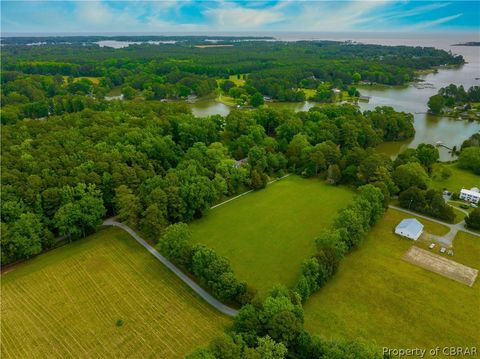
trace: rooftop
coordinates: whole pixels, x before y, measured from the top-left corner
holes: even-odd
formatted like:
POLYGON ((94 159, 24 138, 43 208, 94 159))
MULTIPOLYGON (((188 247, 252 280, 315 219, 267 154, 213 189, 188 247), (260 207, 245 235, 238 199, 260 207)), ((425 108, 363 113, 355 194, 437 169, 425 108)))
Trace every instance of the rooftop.
POLYGON ((480 195, 480 190, 476 187, 474 187, 470 189, 470 190, 462 188, 461 193, 465 193, 466 194, 478 196, 480 195))
POLYGON ((423 230, 423 224, 416 219, 414 218, 403 219, 396 227, 398 229, 408 229, 409 231, 413 233, 417 233, 423 230))

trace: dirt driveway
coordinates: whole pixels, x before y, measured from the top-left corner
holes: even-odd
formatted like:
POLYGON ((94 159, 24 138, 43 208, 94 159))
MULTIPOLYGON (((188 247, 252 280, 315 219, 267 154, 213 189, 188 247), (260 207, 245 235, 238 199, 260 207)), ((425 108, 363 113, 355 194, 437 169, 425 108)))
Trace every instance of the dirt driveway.
POLYGON ((472 287, 478 275, 478 270, 471 268, 428 251, 414 246, 413 246, 404 254, 403 259, 413 264, 441 275, 472 287))

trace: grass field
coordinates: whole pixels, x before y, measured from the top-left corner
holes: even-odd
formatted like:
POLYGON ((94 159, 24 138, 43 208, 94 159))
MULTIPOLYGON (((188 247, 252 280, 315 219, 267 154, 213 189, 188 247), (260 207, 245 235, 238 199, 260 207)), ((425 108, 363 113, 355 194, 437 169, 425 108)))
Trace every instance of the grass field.
POLYGON ((232 97, 219 93, 219 94, 216 99, 217 101, 222 103, 228 106, 232 106, 232 107, 236 106, 236 99, 232 97))
POLYGON ((179 358, 221 333, 229 321, 202 300, 127 234, 119 229, 109 228, 89 237, 44 254, 2 275, 1 334, 1 358, 75 358, 138 357, 179 358), (122 320, 124 325, 117 325, 117 320, 122 320))
POLYGON ((461 188, 465 188, 469 189, 473 187, 480 187, 480 176, 474 174, 473 172, 464 170, 459 168, 456 163, 446 165, 442 164, 435 165, 438 166, 445 166, 451 170, 452 174, 449 178, 445 180, 436 178, 432 179, 429 187, 441 190, 445 188, 449 191, 459 193, 461 188))
POLYGON ((264 190, 253 192, 207 212, 205 217, 190 224, 194 240, 213 248, 220 254, 229 258, 237 276, 255 287, 260 293, 264 293, 277 283, 292 285, 298 276, 301 262, 315 252, 314 238, 322 228, 329 227, 335 217, 339 208, 344 207, 353 196, 353 192, 347 189, 329 185, 318 179, 306 179, 296 176, 291 176, 270 185, 264 190))
POLYGON ((240 74, 241 78, 239 79, 237 75, 231 75, 229 76, 229 80, 235 83, 236 86, 243 86, 245 84, 245 80, 243 79, 243 75, 245 74, 240 74))
MULTIPOLYGON (((455 252, 454 260, 465 265, 475 268, 480 270, 480 238, 470 234, 463 232, 458 232, 453 242, 453 245, 455 252)), ((480 281, 480 278, 476 279, 480 281)), ((479 286, 477 282, 477 288, 479 286)))
MULTIPOLYGON (((93 84, 98 85, 100 82, 101 77, 75 77, 73 81, 75 82, 80 80, 81 79, 86 79, 90 80, 93 84)), ((69 76, 63 76, 63 78, 65 82, 67 81, 69 76)))
MULTIPOLYGON (((383 218, 372 230, 366 241, 342 261, 338 272, 327 285, 309 299, 305 306, 306 329, 329 338, 354 338, 359 337, 376 342, 380 347, 385 346, 400 348, 427 348, 449 346, 470 346, 479 344, 480 320, 478 309, 480 303, 479 280, 472 288, 403 261, 402 256, 412 245, 412 241, 393 235, 393 229, 407 214, 389 209, 383 218)), ((467 265, 479 266, 478 251, 476 256, 465 253, 478 248, 478 241, 473 245, 473 238, 466 239, 462 245, 463 233, 455 246, 457 253, 454 258, 467 265)), ((445 232, 443 226, 420 219, 430 233, 441 234, 445 232)))

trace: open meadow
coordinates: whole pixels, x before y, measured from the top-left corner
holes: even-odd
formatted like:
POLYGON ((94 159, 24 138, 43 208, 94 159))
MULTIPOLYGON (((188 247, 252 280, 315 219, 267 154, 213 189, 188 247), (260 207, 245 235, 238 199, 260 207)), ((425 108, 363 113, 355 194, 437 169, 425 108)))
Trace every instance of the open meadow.
POLYGON ((314 239, 322 228, 328 228, 336 217, 339 209, 346 206, 353 197, 354 192, 343 187, 332 186, 318 179, 306 179, 296 176, 290 176, 268 186, 264 190, 252 192, 221 206, 208 211, 202 219, 193 222, 190 226, 195 241, 213 248, 221 255, 228 257, 238 278, 247 282, 264 294, 274 285, 280 283, 291 286, 298 277, 301 263, 315 252, 314 239))
MULTIPOLYGON (((480 319, 477 314, 480 303, 480 295, 478 279, 472 288, 404 261, 402 257, 414 243, 393 233, 395 226, 403 219, 412 216, 390 209, 373 229, 368 237, 358 248, 344 258, 336 275, 320 290, 305 303, 305 320, 307 329, 328 338, 361 338, 374 341, 381 347, 410 348, 414 347, 427 348, 449 346, 478 346, 478 334, 480 330, 480 319)), ((478 253, 480 239, 463 233, 458 235, 454 242, 455 256, 448 258, 478 269, 480 265, 478 253)), ((447 230, 445 226, 419 219, 425 226, 425 230, 432 234, 443 235, 447 230)))
POLYGON ((126 233, 119 229, 108 228, 89 237, 43 254, 15 268, 2 276, 1 337, 1 358, 54 358, 133 357, 180 358, 220 334, 229 323, 229 319, 221 315, 200 298, 126 233))

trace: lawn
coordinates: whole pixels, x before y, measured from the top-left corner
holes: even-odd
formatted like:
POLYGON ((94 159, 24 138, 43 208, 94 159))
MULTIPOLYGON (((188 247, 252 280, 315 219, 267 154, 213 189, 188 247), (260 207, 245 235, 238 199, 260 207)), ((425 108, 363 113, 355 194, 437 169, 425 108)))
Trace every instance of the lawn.
MULTIPOLYGON (((475 236, 464 232, 458 232, 453 242, 453 246, 455 254, 453 259, 458 262, 463 264, 480 270, 480 237, 475 236)), ((480 277, 476 279, 479 281, 480 277)), ((478 283, 476 283, 477 287, 478 289, 478 283)))
POLYGON ((452 175, 447 179, 443 179, 439 178, 441 176, 435 176, 430 183, 430 187, 441 190, 445 188, 450 191, 458 194, 463 187, 469 189, 473 187, 480 187, 480 176, 474 174, 473 172, 461 169, 458 167, 457 163, 453 163, 447 165, 443 164, 439 164, 435 165, 434 170, 434 174, 438 166, 444 166, 448 168, 452 171, 452 175))
MULTIPOLYGON (((77 77, 72 81, 76 82, 82 79, 86 79, 90 80, 93 84, 98 85, 100 82, 101 78, 99 77, 77 77)), ((64 81, 67 82, 69 76, 63 76, 64 81)))
POLYGON ((353 192, 345 188, 329 185, 318 179, 306 179, 296 176, 291 176, 269 185, 266 189, 248 194, 207 212, 203 218, 190 224, 194 240, 213 248, 220 254, 229 258, 236 274, 240 279, 245 280, 263 294, 278 282, 291 286, 297 278, 302 261, 315 252, 314 238, 322 228, 328 228, 336 216, 338 209, 343 207, 353 198, 353 192))
MULTIPOLYGON (((402 256, 412 245, 412 241, 393 235, 393 229, 407 214, 389 209, 383 218, 371 231, 365 242, 342 261, 338 273, 319 291, 305 303, 305 313, 306 329, 329 338, 362 338, 376 342, 379 347, 386 346, 400 348, 427 348, 449 346, 470 346, 479 344, 480 320, 478 309, 480 302, 480 296, 478 280, 472 288, 403 261, 402 256)), ((471 238, 467 244, 455 243, 456 254, 455 258, 461 258, 463 263, 472 265, 478 262, 473 253, 465 254, 460 253, 479 249, 478 244, 473 245, 471 238)), ((427 231, 438 235, 445 231, 441 225, 429 223, 427 231)), ((422 223, 427 224, 427 220, 419 219, 422 223)))
POLYGON ((225 95, 220 93, 217 97, 216 100, 228 106, 232 106, 232 107, 237 105, 236 100, 235 98, 225 95))
POLYGON ((237 75, 231 75, 229 76, 229 80, 235 83, 236 86, 243 86, 245 83, 245 79, 243 79, 243 76, 246 74, 240 74, 240 78, 241 76, 240 80, 237 75))
POLYGON ((1 358, 41 358, 146 357, 179 358, 221 333, 229 321, 201 299, 127 234, 119 229, 109 228, 87 238, 41 255, 7 273, 2 275, 1 334, 2 345, 1 358))
POLYGON ((463 211, 459 210, 456 206, 452 206, 453 210, 454 210, 455 218, 455 223, 459 223, 465 219, 466 215, 463 211))

